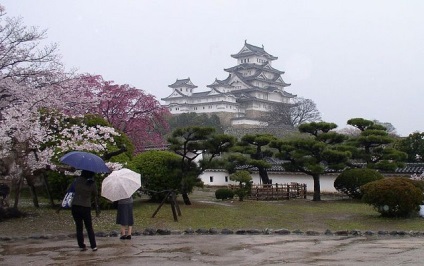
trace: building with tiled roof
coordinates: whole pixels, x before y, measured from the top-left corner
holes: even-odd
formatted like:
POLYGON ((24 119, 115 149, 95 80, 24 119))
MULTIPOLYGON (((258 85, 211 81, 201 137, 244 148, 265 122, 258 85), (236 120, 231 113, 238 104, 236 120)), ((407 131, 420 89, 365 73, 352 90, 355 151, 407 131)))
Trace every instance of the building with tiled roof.
POLYGON ((285 104, 289 105, 292 104, 292 99, 297 96, 286 91, 286 87, 291 86, 283 80, 282 75, 285 73, 272 67, 272 61, 279 59, 265 51, 264 47, 259 47, 246 43, 238 53, 230 55, 237 60, 237 65, 223 70, 229 73, 226 79, 221 80, 215 79, 213 83, 206 86, 206 91, 200 92, 195 92, 197 86, 192 83, 190 78, 184 79, 178 79, 172 84, 168 86, 173 90, 168 97, 162 99, 172 114, 179 114, 192 112, 198 113, 217 114, 221 121, 224 126, 237 127, 262 127, 268 125, 263 120, 264 115, 272 110, 276 105, 285 104))
MULTIPOLYGON (((306 184, 308 192, 313 192, 314 188, 314 182, 312 177, 299 171, 286 171, 282 164, 284 161, 274 158, 265 158, 266 161, 271 164, 271 168, 267 169, 269 177, 273 184, 282 184, 297 183, 306 184)), ((419 180, 424 180, 424 163, 405 163, 404 167, 400 167, 392 171, 381 171, 381 173, 385 178, 400 177, 404 177, 419 180)), ((224 169, 206 169, 199 177, 206 186, 224 186, 238 184, 230 180, 229 179, 229 173, 224 169)), ((341 172, 342 171, 328 171, 320 176, 320 180, 321 192, 328 192, 333 193, 338 191, 334 187, 334 181, 341 172)), ((253 184, 261 184, 261 179, 256 167, 249 168, 248 166, 243 166, 239 169, 248 168, 251 172, 253 184)))

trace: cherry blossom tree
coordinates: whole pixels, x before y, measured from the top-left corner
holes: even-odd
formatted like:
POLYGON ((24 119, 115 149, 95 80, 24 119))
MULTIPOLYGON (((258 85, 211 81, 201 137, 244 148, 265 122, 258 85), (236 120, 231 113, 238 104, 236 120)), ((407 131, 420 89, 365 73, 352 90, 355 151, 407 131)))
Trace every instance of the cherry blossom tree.
POLYGON ((108 149, 114 145, 114 136, 119 135, 112 126, 88 126, 83 123, 67 123, 65 117, 76 119, 100 103, 97 88, 83 76, 77 76, 72 73, 66 73, 62 66, 55 44, 42 46, 41 42, 46 36, 46 31, 41 31, 37 28, 24 26, 20 18, 9 18, 5 16, 5 10, 0 4, 0 151, 1 175, 12 180, 17 186, 14 208, 18 205, 20 187, 25 179, 33 189, 34 172, 41 169, 55 168, 58 157, 69 150, 85 150, 99 153, 108 153, 108 149))
MULTIPOLYGON (((65 101, 66 97, 61 97, 63 89, 68 87, 54 86, 46 87, 37 89, 37 93, 33 93, 31 89, 25 88, 21 85, 17 85, 10 91, 19 91, 18 87, 22 88, 20 92, 23 96, 20 102, 11 104, 2 111, 2 120, 0 124, 0 151, 2 160, 9 166, 5 174, 17 183, 17 190, 14 208, 18 203, 20 187, 25 177, 31 187, 34 173, 40 169, 54 169, 59 156, 70 150, 84 150, 101 153, 107 151, 108 146, 113 145, 114 141, 113 137, 119 135, 114 128, 105 126, 87 126, 82 123, 77 124, 68 122, 64 119, 67 106, 77 104, 73 100, 69 103, 65 101), (60 100, 64 109, 59 107, 60 100)), ((75 99, 77 95, 70 97, 69 92, 78 93, 77 89, 68 91, 68 97, 75 99)), ((79 92, 78 96, 83 95, 79 92)))
POLYGON ((0 81, 9 80, 6 84, 2 82, 0 89, 0 108, 3 108, 12 102, 20 101, 19 95, 9 90, 11 87, 6 85, 10 82, 18 84, 31 84, 33 88, 36 88, 57 83, 59 77, 55 74, 62 71, 63 67, 60 61, 60 57, 57 53, 57 44, 51 44, 42 46, 41 43, 46 37, 46 30, 40 30, 36 27, 28 27, 22 24, 22 18, 14 18, 6 17, 5 8, 0 5, 0 81))
MULTIPOLYGON (((6 18, 5 10, 0 4, 0 162, 3 176, 12 180, 16 185, 15 208, 18 204, 19 192, 24 178, 32 189, 35 172, 45 169, 55 169, 59 157, 70 150, 85 150, 109 157, 123 151, 122 147, 116 147, 115 138, 121 134, 117 130, 126 133, 134 143, 138 152, 148 145, 163 144, 163 131, 168 129, 165 117, 167 110, 163 108, 153 96, 128 85, 118 85, 103 80, 100 76, 78 75, 74 72, 66 72, 57 53, 57 44, 43 45, 47 31, 25 26, 20 18, 6 18), (108 125, 85 124, 83 117, 90 113, 99 115, 108 121, 108 125)), ((109 164, 119 168, 119 164, 109 164)))
POLYGON ((98 96, 100 99, 100 104, 92 112, 100 115, 106 119, 112 126, 122 131, 130 138, 134 145, 136 153, 143 151, 145 147, 152 146, 164 145, 166 141, 163 136, 170 130, 166 119, 169 114, 168 109, 160 105, 160 104, 153 95, 147 94, 142 90, 136 88, 126 84, 122 85, 115 84, 111 81, 104 81, 101 76, 87 76, 87 79, 99 90, 98 96))

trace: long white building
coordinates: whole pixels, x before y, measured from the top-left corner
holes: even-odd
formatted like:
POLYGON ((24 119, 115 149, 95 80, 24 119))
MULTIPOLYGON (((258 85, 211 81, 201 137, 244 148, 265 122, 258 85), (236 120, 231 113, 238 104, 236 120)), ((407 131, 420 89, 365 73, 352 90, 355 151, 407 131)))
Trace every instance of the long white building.
POLYGON ((216 79, 213 83, 207 86, 206 91, 200 92, 195 91, 198 87, 191 82, 190 78, 184 79, 177 79, 174 83, 168 86, 172 89, 172 93, 167 97, 162 99, 172 114, 179 114, 192 112, 197 113, 217 114, 223 125, 235 127, 259 127, 266 126, 266 122, 262 120, 263 115, 273 109, 276 104, 291 104, 291 99, 297 96, 286 91, 286 87, 290 85, 283 80, 282 75, 285 73, 272 67, 272 62, 278 58, 266 52, 264 48, 252 45, 245 42, 243 47, 237 54, 230 55, 237 60, 237 65, 223 70, 228 71, 228 77, 223 80, 216 79))

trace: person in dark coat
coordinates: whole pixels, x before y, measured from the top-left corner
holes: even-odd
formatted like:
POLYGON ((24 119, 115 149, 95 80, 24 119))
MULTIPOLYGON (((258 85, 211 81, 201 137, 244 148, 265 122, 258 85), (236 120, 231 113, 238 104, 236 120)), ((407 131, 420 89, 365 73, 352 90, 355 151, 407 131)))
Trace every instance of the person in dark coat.
POLYGON ((100 213, 98 203, 98 192, 96 184, 94 181, 94 177, 95 173, 90 171, 83 170, 80 176, 76 178, 75 189, 75 194, 72 203, 71 209, 73 218, 75 222, 77 239, 78 245, 82 251, 87 250, 86 245, 84 243, 83 226, 85 226, 89 240, 91 249, 94 251, 97 251, 97 246, 94 232, 92 222, 91 210, 92 200, 93 195, 96 208, 96 217, 98 217, 100 213))
POLYGON ((118 201, 117 210, 116 224, 120 224, 121 226, 121 235, 120 239, 131 239, 132 229, 133 223, 134 225, 133 212, 133 199, 134 198, 130 197, 128 198, 122 199, 118 201))

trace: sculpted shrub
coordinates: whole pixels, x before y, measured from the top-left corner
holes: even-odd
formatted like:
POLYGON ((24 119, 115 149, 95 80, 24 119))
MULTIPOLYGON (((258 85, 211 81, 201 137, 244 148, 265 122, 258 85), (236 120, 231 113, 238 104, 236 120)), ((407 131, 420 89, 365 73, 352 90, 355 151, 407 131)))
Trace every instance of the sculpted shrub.
POLYGON ((422 190, 419 188, 410 180, 406 178, 386 178, 368 183, 361 187, 363 194, 362 200, 366 203, 373 206, 382 216, 389 217, 406 217, 414 212, 418 212, 424 198, 422 190))
POLYGON ((226 199, 233 199, 234 195, 234 193, 231 189, 225 188, 220 188, 222 189, 218 189, 215 191, 215 195, 217 199, 225 200, 226 199))
POLYGON ((239 182, 239 186, 238 189, 236 189, 234 193, 239 197, 239 201, 243 201, 244 198, 250 193, 251 189, 251 182, 252 178, 249 172, 245 170, 241 170, 234 173, 230 175, 230 180, 233 181, 239 182))
POLYGON ((168 192, 164 192, 162 191, 175 190, 179 191, 181 188, 181 182, 180 165, 181 157, 169 151, 146 151, 135 156, 132 161, 128 165, 129 168, 135 170, 141 174, 143 187, 150 198, 153 201, 161 202, 166 196, 168 192))
POLYGON ((365 169, 348 169, 344 171, 335 179, 334 184, 335 189, 340 192, 345 194, 351 198, 358 199, 362 198, 363 193, 360 188, 364 185, 370 182, 378 180, 383 179, 383 175, 375 170, 371 169, 365 169))

